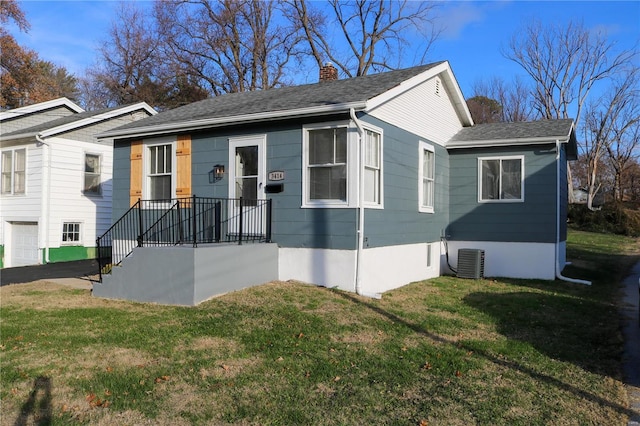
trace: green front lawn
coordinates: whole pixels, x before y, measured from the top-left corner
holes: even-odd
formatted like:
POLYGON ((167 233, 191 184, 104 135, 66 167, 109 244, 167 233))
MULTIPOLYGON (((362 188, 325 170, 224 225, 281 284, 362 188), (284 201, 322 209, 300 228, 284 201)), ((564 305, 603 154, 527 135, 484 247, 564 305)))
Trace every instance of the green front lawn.
POLYGON ((250 424, 359 425, 363 424, 440 425, 625 424, 628 413, 626 395, 619 374, 621 340, 614 301, 619 279, 634 259, 630 254, 637 240, 595 234, 571 232, 568 255, 577 261, 564 274, 595 281, 592 287, 560 282, 503 279, 474 281, 446 277, 415 283, 383 295, 378 301, 348 293, 290 282, 278 282, 222 296, 194 308, 172 307, 95 299, 88 293, 41 282, 0 288, 1 424, 250 424))

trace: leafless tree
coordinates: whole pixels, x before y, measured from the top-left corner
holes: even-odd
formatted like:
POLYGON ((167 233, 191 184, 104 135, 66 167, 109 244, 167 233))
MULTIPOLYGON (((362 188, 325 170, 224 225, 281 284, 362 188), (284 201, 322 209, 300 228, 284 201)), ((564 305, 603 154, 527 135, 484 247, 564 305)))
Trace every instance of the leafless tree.
MULTIPOLYGON (((614 93, 619 96, 612 96, 612 101, 617 103, 610 108, 610 139, 606 145, 608 160, 615 173, 614 178, 614 196, 619 201, 623 201, 625 197, 625 173, 632 163, 640 159, 640 68, 633 67, 629 69, 617 82, 614 93)), ((626 188, 628 193, 632 188, 626 188)))
MULTIPOLYGON (((533 105, 539 116, 544 119, 568 118, 572 115, 578 125, 588 97, 597 83, 608 79, 629 64, 636 52, 630 51, 614 52, 614 43, 607 40, 604 33, 590 31, 581 24, 571 22, 565 25, 551 25, 544 27, 540 22, 534 21, 511 38, 508 49, 503 54, 509 59, 520 65, 533 80, 533 105)), ((568 166, 569 197, 572 202, 571 169, 568 166)), ((595 182, 589 182, 589 188, 596 188, 595 182)))
POLYGON ((519 77, 514 78, 513 82, 509 84, 504 80, 498 77, 494 77, 487 81, 480 80, 475 83, 473 87, 474 97, 483 96, 496 100, 501 105, 500 114, 496 121, 513 122, 529 120, 533 118, 533 114, 531 106, 531 95, 530 90, 519 77))
POLYGON ((155 2, 155 14, 166 55, 176 61, 182 69, 205 84, 207 90, 214 95, 276 87, 287 83, 286 68, 297 53, 299 38, 297 29, 285 20, 275 19, 281 12, 282 2, 271 0, 168 0, 155 2))
POLYGON ((293 22, 299 23, 309 54, 320 68, 327 61, 332 62, 344 76, 352 77, 398 68, 403 60, 412 52, 414 64, 423 62, 429 48, 439 35, 439 31, 434 24, 435 3, 391 0, 357 0, 351 1, 329 0, 328 4, 310 2, 306 0, 287 0, 290 6, 289 17, 293 22), (419 45, 414 44, 417 37, 409 37, 412 33, 423 40, 419 45), (414 40, 409 45, 410 38, 414 40))
POLYGON ((92 88, 89 92, 83 93, 84 102, 87 107, 107 107, 139 101, 146 101, 152 104, 157 103, 161 84, 158 73, 160 69, 158 42, 154 35, 153 24, 135 4, 122 2, 118 8, 116 18, 112 23, 108 37, 99 48, 100 59, 97 65, 86 71, 88 80, 83 83, 83 89, 92 88))
POLYGON ((583 140, 585 156, 587 160, 588 208, 593 209, 592 202, 600 187, 598 183, 598 168, 605 154, 609 154, 610 164, 615 172, 614 179, 614 190, 619 191, 620 182, 622 171, 636 150, 640 116, 639 69, 633 67, 614 80, 613 86, 598 100, 588 104, 585 111, 584 136, 583 140))

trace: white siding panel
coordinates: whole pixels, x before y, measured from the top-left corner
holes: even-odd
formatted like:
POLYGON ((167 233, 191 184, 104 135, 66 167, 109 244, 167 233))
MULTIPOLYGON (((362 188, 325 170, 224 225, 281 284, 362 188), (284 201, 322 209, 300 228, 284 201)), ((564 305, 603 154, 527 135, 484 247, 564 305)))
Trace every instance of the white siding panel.
POLYGON ((413 133, 429 140, 442 146, 463 127, 461 122, 454 108, 449 94, 443 81, 440 81, 439 95, 436 94, 436 78, 434 77, 395 97, 368 112, 372 116, 413 133))
POLYGON ((112 147, 103 145, 58 138, 51 138, 51 187, 49 204, 50 210, 50 226, 48 234, 49 247, 60 247, 63 222, 81 222, 81 246, 95 246, 96 237, 102 234, 110 226, 111 214, 112 177, 111 173, 113 160, 112 147), (86 195, 82 192, 84 179, 84 159, 85 153, 97 154, 101 156, 101 173, 102 195, 86 195))
MULTIPOLYGON (((42 147, 38 147, 34 144, 23 145, 27 148, 26 165, 26 181, 25 194, 13 195, 4 195, 0 196, 0 223, 17 222, 38 222, 42 213, 41 208, 42 175, 41 171, 42 167, 42 147)), ((0 244, 5 244, 9 237, 5 226, 0 226, 0 244)))

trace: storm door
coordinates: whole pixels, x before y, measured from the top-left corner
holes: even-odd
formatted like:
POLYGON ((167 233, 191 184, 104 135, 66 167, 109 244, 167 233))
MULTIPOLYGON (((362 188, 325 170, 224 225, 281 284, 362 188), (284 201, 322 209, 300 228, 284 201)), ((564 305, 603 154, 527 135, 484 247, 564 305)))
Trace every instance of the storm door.
POLYGON ((265 136, 255 136, 243 138, 233 138, 229 140, 229 228, 229 233, 236 237, 241 231, 243 239, 260 237, 265 234, 266 207, 264 190, 265 172, 266 168, 264 159, 265 151, 265 136))

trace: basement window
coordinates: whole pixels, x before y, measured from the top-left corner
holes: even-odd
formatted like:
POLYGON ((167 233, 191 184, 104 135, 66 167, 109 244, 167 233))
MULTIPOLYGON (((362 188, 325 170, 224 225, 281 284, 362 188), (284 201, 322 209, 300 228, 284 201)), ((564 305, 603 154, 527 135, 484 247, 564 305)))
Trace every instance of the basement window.
POLYGON ((80 230, 81 224, 78 222, 63 222, 62 238, 62 242, 67 244, 80 242, 80 230))

